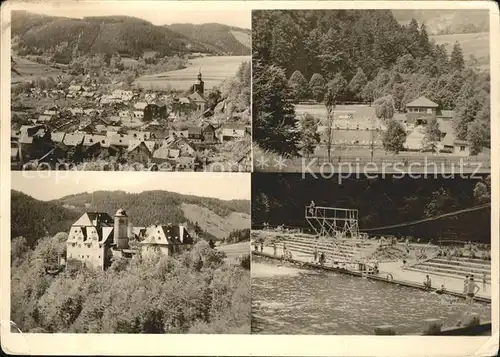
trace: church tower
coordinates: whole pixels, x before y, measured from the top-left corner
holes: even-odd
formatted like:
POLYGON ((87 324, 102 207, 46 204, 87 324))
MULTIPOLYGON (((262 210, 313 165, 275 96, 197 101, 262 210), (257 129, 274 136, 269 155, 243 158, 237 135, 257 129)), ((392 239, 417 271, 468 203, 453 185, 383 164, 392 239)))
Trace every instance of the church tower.
POLYGON ((128 217, 125 210, 119 209, 116 213, 114 217, 114 242, 115 246, 119 249, 128 249, 128 217))
POLYGON ((203 82, 202 77, 201 68, 198 74, 197 79, 194 85, 193 91, 196 92, 198 92, 203 98, 204 96, 204 80, 203 82))

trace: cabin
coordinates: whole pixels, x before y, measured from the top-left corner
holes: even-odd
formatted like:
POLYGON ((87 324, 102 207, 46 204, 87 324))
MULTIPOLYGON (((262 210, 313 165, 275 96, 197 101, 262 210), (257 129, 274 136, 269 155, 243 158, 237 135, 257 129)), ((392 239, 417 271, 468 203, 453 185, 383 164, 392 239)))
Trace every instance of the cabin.
POLYGON ((415 123, 417 125, 424 125, 431 119, 436 118, 439 105, 423 96, 405 105, 407 113, 406 112, 407 121, 411 123, 415 123))
POLYGON ((203 141, 207 143, 211 143, 215 141, 216 140, 215 135, 215 129, 213 125, 209 124, 204 124, 201 129, 202 131, 202 135, 203 141))

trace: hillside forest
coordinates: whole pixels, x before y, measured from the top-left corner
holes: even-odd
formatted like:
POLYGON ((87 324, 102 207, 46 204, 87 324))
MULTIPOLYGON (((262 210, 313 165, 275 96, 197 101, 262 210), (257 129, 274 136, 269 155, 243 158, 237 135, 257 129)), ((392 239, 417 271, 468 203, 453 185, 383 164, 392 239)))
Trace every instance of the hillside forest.
MULTIPOLYGON (((66 252, 66 242, 70 226, 85 211, 103 211, 113 215, 120 206, 126 208, 135 225, 148 225, 158 222, 184 223, 185 219, 179 207, 181 203, 197 204, 225 217, 233 212, 249 213, 249 201, 240 200, 224 201, 211 198, 182 195, 164 191, 154 191, 135 194, 102 191, 92 194, 78 194, 47 202, 37 200, 21 192, 12 191, 11 262, 11 319, 22 332, 51 333, 55 332, 96 333, 250 333, 250 291, 249 257, 245 255, 232 263, 226 259, 226 253, 211 248, 212 238, 198 222, 188 222, 188 230, 196 242, 192 249, 178 256, 168 257, 162 255, 142 257, 140 250, 131 260, 119 258, 113 260, 110 268, 105 271, 92 270, 78 265, 68 265, 66 269, 56 274, 48 272, 66 252)), ((232 231, 225 237, 217 237, 226 244, 249 240, 250 229, 232 231)))
POLYGON ((225 253, 211 249, 207 241, 200 241, 189 251, 174 257, 161 256, 143 257, 138 253, 129 261, 125 259, 114 260, 107 271, 69 268, 56 275, 47 274, 46 267, 56 260, 59 254, 64 254, 67 237, 67 233, 61 232, 53 236, 46 236, 38 240, 34 248, 30 249, 25 239, 20 237, 13 240, 11 254, 11 319, 22 332, 43 333, 197 333, 241 334, 250 332, 250 283, 249 264, 234 265, 225 262, 225 253))
POLYGON ((490 146, 490 71, 482 71, 475 67, 474 58, 464 58, 463 51, 458 42, 454 44, 452 51, 448 53, 444 44, 436 45, 429 37, 425 24, 419 24, 414 18, 405 25, 400 25, 390 10, 274 10, 270 11, 256 11, 252 12, 253 110, 253 139, 262 148, 282 154, 296 155, 309 140, 317 126, 311 125, 301 125, 311 130, 296 130, 300 119, 295 115, 294 104, 300 101, 313 101, 325 104, 325 111, 334 111, 336 104, 361 103, 369 104, 390 103, 390 110, 384 110, 384 115, 376 115, 391 123, 395 111, 404 112, 406 104, 423 95, 438 104, 441 110, 455 110, 453 125, 457 139, 469 141, 473 152, 480 152, 482 148, 490 146))
MULTIPOLYGON (((147 226, 158 223, 186 224, 188 229, 192 234, 204 239, 224 240, 229 237, 215 237, 210 235, 202 225, 188 220, 180 207, 181 203, 194 204, 204 207, 224 218, 232 212, 250 213, 250 202, 245 200, 237 200, 225 201, 212 198, 183 195, 166 191, 148 191, 136 194, 128 193, 121 191, 99 191, 68 196, 52 201, 43 201, 37 200, 21 192, 12 190, 11 195, 11 239, 21 236, 25 238, 29 247, 34 247, 38 239, 47 235, 52 236, 59 232, 68 232, 71 225, 86 211, 106 212, 112 216, 120 207, 126 210, 134 226, 147 226)), ((239 234, 236 230, 233 234, 239 234)), ((235 238, 231 237, 230 241, 235 238)))
MULTIPOLYGON (((319 179, 313 176, 302 177, 302 174, 280 174, 270 175, 262 173, 254 173, 252 177, 252 228, 261 229, 265 222, 271 226, 283 225, 296 228, 309 229, 304 214, 305 207, 313 200, 317 206, 357 209, 359 213, 359 224, 360 230, 390 226, 436 216, 491 203, 491 177, 486 175, 471 177, 432 177, 416 179, 409 176, 389 175, 383 178, 368 177, 340 179, 337 175, 330 179, 319 179)), ((410 236, 423 242, 451 239, 484 243, 490 243, 490 209, 486 208, 419 224, 372 231, 370 235, 390 234, 401 237, 410 236)))

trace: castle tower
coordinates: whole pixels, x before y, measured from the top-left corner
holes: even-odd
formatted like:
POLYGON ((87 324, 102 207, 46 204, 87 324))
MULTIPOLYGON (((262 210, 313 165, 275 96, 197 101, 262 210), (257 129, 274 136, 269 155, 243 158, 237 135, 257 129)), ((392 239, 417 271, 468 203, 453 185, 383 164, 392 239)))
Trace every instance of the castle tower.
POLYGON ((194 92, 198 92, 203 98, 204 96, 204 80, 203 82, 202 77, 201 68, 198 74, 197 79, 194 85, 194 92))
POLYGON ((116 213, 114 217, 114 243, 118 249, 128 249, 128 217, 125 210, 119 209, 116 213))

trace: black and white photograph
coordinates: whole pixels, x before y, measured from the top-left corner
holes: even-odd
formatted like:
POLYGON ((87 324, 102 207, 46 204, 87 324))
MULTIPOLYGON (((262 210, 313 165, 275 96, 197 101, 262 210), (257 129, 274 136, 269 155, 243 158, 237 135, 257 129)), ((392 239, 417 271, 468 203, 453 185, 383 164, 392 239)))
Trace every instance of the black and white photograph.
POLYGON ((242 174, 208 177, 194 173, 168 173, 129 175, 117 172, 104 175, 97 172, 73 173, 61 179, 55 172, 43 179, 13 171, 11 198, 11 332, 28 333, 47 333, 208 334, 250 334, 250 175, 242 174))
POLYGON ((251 50, 250 11, 170 11, 161 1, 157 8, 148 5, 141 9, 126 7, 99 7, 86 2, 57 4, 45 3, 24 5, 25 10, 13 10, 11 16, 11 169, 16 170, 34 170, 41 166, 68 170, 201 171, 251 172, 250 82, 251 78, 250 54, 251 50))
POLYGON ((265 172, 371 171, 376 172, 490 172, 490 42, 488 10, 375 10, 252 10, 252 75, 253 155, 254 171, 265 172))
POLYGON ((491 177, 487 175, 471 178, 456 177, 419 179, 396 175, 384 178, 319 178, 312 175, 256 173, 252 177, 252 334, 327 335, 464 335, 492 336, 492 276, 490 219, 491 199, 491 177))

